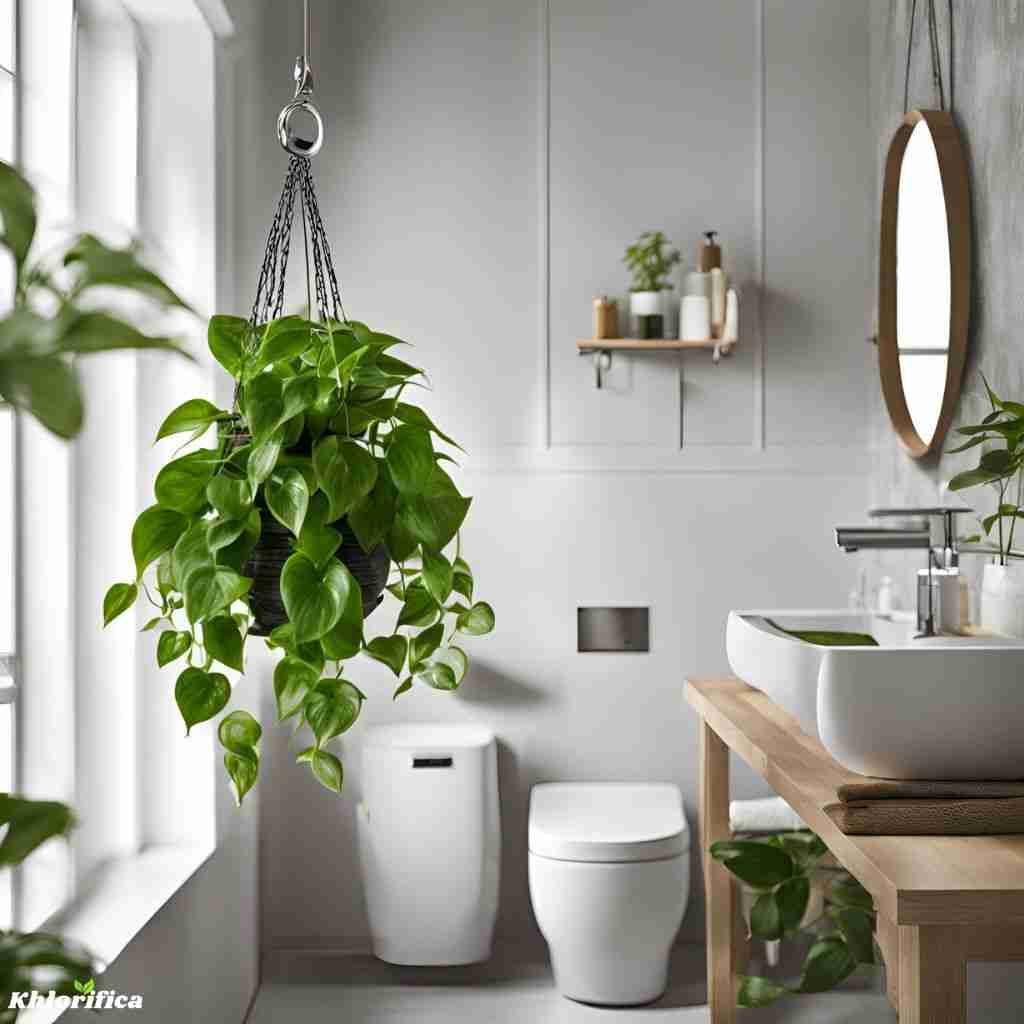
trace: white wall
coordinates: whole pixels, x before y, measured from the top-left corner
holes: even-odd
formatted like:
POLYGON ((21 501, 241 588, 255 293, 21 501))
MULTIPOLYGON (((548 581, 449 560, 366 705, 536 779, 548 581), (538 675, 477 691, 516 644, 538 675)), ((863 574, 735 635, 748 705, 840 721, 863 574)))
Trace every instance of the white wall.
MULTIPOLYGON (((683 788, 691 824, 696 825, 696 726, 681 696, 684 675, 725 672, 724 619, 730 606, 843 604, 857 565, 834 550, 830 526, 861 511, 866 495, 868 394, 876 387, 864 338, 869 302, 870 159, 867 13, 842 1, 721 0, 717 3, 465 0, 314 0, 314 70, 329 135, 314 170, 350 314, 412 340, 435 385, 430 409, 470 450, 463 481, 477 500, 464 539, 482 594, 497 608, 498 631, 473 645, 474 667, 457 696, 417 690, 391 705, 391 680, 373 665, 358 670, 369 720, 472 720, 492 725, 500 738, 505 867, 500 932, 510 942, 536 941, 526 893, 525 818, 529 784, 547 778, 671 779, 683 788), (622 249, 642 230, 664 227, 692 263, 701 230, 721 229, 726 262, 744 288, 742 339, 734 357, 713 368, 706 353, 641 359, 616 356, 606 391, 595 392, 590 362, 575 356, 574 340, 589 334, 592 296, 626 293, 622 249), (651 605, 653 650, 646 656, 576 654, 575 608, 590 603, 651 605)), ((265 948, 365 945, 367 928, 354 845, 353 810, 360 791, 358 726, 345 742, 347 785, 340 800, 315 786, 287 750, 288 730, 274 728, 269 668, 264 673, 265 766, 262 774, 263 934, 265 948)), ((249 41, 252 76, 237 92, 237 312, 247 310, 286 159, 273 140, 273 119, 287 98, 300 29, 293 6, 265 2, 249 41)), ((701 901, 696 883, 685 935, 701 933, 701 901)), ((740 771, 736 790, 759 794, 762 785, 740 771)))

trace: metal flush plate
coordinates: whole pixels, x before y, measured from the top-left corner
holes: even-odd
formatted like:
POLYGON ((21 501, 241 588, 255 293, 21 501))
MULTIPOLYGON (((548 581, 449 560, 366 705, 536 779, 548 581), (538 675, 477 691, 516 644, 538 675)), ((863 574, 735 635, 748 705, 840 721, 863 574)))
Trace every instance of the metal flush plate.
POLYGON ((649 607, 579 607, 577 611, 578 652, 649 652, 649 607))

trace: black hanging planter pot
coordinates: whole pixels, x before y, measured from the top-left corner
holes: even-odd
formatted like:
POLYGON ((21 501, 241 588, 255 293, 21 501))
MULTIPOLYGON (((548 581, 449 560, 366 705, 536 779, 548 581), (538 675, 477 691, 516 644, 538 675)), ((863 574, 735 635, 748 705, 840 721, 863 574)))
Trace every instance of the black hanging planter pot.
MULTIPOLYGON (((267 636, 274 629, 287 623, 288 618, 280 591, 280 576, 284 564, 294 551, 292 534, 264 507, 259 509, 262 521, 261 536, 243 567, 243 575, 252 578, 253 585, 249 595, 250 606, 255 620, 249 631, 250 635, 267 636)), ((390 555, 382 543, 369 554, 365 553, 348 524, 344 518, 330 525, 342 534, 343 541, 335 555, 346 567, 361 587, 364 619, 380 604, 390 568, 390 555)))
MULTIPOLYGON (((248 597, 254 620, 249 630, 249 635, 266 636, 289 621, 280 590, 280 578, 284 564, 295 551, 293 534, 273 516, 262 500, 258 500, 256 506, 261 518, 261 534, 242 568, 242 574, 254 581, 248 597)), ((335 556, 349 571, 361 588, 364 620, 382 602, 391 564, 390 554, 383 543, 366 554, 351 528, 346 517, 329 524, 342 535, 342 542, 335 556)), ((251 441, 250 435, 236 428, 227 438, 230 449, 243 447, 251 441)), ((306 437, 288 450, 288 454, 309 455, 312 447, 306 437)))

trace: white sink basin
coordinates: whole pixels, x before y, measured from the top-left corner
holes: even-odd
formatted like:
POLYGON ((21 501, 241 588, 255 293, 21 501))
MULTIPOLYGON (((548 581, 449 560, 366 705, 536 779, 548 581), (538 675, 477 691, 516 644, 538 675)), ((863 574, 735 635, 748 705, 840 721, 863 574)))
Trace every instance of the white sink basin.
POLYGON ((803 730, 820 741, 841 765, 863 775, 900 779, 967 779, 1000 780, 1024 778, 1024 641, 994 637, 944 637, 913 639, 914 624, 910 616, 895 620, 849 611, 731 611, 727 623, 727 653, 731 668, 744 681, 763 692, 797 719, 803 730), (819 646, 788 635, 784 630, 871 633, 881 646, 819 646))

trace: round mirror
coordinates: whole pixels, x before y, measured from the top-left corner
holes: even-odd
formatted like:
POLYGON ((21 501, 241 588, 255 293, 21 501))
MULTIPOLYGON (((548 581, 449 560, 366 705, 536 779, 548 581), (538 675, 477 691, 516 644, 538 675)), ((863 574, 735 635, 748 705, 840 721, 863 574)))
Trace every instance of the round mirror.
POLYGON ((959 394, 966 356, 970 292, 970 221, 967 170, 959 135, 951 116, 945 112, 913 111, 905 117, 890 146, 885 171, 882 205, 879 304, 879 361, 883 393, 894 428, 910 454, 917 458, 939 449, 952 420, 959 394))

